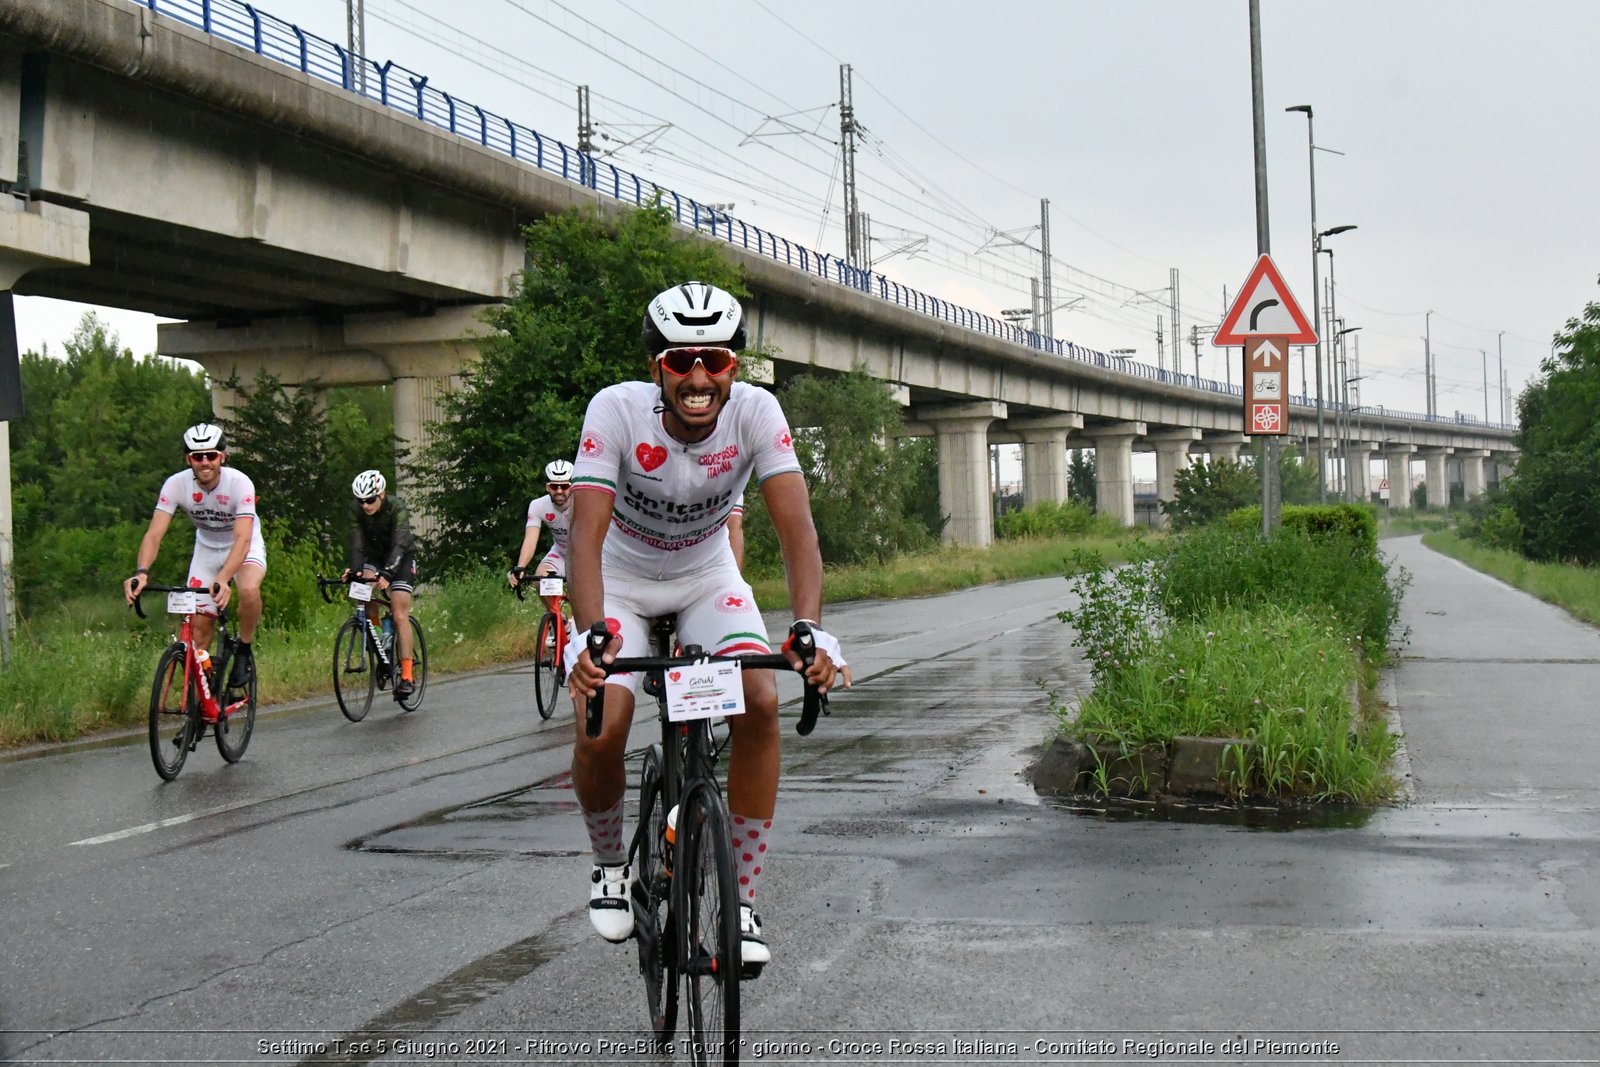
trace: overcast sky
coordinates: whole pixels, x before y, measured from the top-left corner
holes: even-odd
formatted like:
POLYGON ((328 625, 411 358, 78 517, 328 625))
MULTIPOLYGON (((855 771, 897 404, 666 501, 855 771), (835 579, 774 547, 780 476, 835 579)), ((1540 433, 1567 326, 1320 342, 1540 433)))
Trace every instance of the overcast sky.
MULTIPOLYGON (((593 117, 611 161, 814 248, 844 250, 838 166, 840 63, 852 64, 855 117, 866 130, 856 159, 862 210, 870 214, 877 267, 894 279, 991 314, 1029 304, 1029 276, 1037 276, 1040 198, 1050 199, 1054 283, 1056 335, 1101 349, 1128 348, 1154 363, 1158 314, 1170 345, 1169 268, 1179 269, 1184 371, 1195 369, 1188 327, 1214 325, 1256 257, 1246 0, 1098 0, 1094 3, 944 0, 582 0, 366 0, 366 53, 428 74, 434 86, 572 144, 576 141, 576 84, 590 85, 593 117), (779 119, 812 132, 773 136, 779 119)), ((1317 153, 1317 226, 1357 225, 1335 238, 1338 312, 1359 339, 1363 402, 1422 412, 1425 314, 1430 308, 1441 412, 1484 415, 1484 351, 1488 356, 1490 416, 1499 417, 1497 339, 1513 394, 1549 351, 1551 335, 1600 293, 1600 63, 1600 4, 1591 0, 1319 2, 1263 0, 1263 51, 1273 256, 1308 314, 1312 297, 1306 118, 1285 106, 1314 106, 1317 153)), ((346 38, 341 0, 262 0, 259 7, 336 42, 346 38)), ((23 347, 58 346, 81 309, 31 299, 18 305, 23 347)), ((153 319, 112 315, 125 343, 142 352, 154 347, 153 319)), ((1200 373, 1225 377, 1221 351, 1201 344, 1200 373)))

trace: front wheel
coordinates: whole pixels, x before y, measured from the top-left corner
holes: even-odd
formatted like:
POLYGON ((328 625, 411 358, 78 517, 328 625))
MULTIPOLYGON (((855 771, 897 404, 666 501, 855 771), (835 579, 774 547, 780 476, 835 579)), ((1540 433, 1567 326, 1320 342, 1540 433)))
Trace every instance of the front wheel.
POLYGON ((742 961, 735 869, 725 809, 715 789, 703 787, 692 789, 682 801, 677 822, 678 860, 673 875, 679 904, 678 935, 682 939, 683 991, 687 1002, 689 1054, 692 1063, 704 1065, 738 1063, 740 1027, 739 998, 742 961))
POLYGON ((181 642, 175 642, 164 651, 159 661, 152 689, 149 711, 149 747, 155 769, 163 780, 172 781, 178 776, 202 728, 200 723, 197 686, 189 686, 186 676, 186 646, 181 642))
POLYGON ((399 701, 402 708, 407 712, 416 710, 422 703, 428 679, 428 664, 426 647, 423 629, 415 617, 410 617, 409 622, 412 634, 413 682, 414 688, 411 696, 399 701))
MULTIPOLYGON (((242 758, 252 736, 257 707, 257 679, 256 668, 252 662, 246 686, 242 689, 218 689, 222 699, 222 714, 214 729, 216 742, 219 752, 228 763, 236 763, 242 758)), ((219 670, 219 681, 225 684, 226 679, 219 670)))
POLYGON ((336 637, 333 661, 333 679, 336 698, 342 712, 349 721, 356 722, 363 720, 370 708, 376 687, 377 658, 369 653, 366 626, 360 616, 352 616, 341 628, 336 637))
POLYGON ((634 887, 639 966, 646 985, 647 1005, 658 1049, 664 1048, 675 1030, 678 1003, 676 939, 672 928, 670 865, 666 827, 668 797, 663 787, 661 745, 655 744, 645 750, 640 776, 637 845, 632 861, 639 878, 634 887))
POLYGON ((561 620, 557 613, 546 611, 536 631, 535 682, 535 692, 537 708, 542 719, 548 720, 554 712, 562 682, 562 665, 558 659, 558 639, 561 620))

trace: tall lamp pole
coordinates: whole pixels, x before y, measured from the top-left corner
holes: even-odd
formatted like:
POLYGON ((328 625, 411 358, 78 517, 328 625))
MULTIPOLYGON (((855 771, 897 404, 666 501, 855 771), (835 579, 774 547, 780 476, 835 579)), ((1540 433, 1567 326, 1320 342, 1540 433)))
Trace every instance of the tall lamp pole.
POLYGON ((1334 334, 1337 390, 1341 404, 1341 418, 1336 420, 1343 466, 1343 499, 1347 502, 1353 501, 1353 484, 1350 473, 1351 417, 1349 364, 1345 336, 1358 331, 1361 327, 1342 327, 1334 334))
MULTIPOLYGON (((1307 118, 1308 130, 1308 153, 1313 261, 1313 323, 1318 326, 1315 350, 1315 393, 1318 442, 1317 477, 1319 503, 1325 502, 1326 475, 1323 441, 1324 432, 1323 366, 1320 321, 1319 265, 1317 254, 1320 247, 1316 216, 1315 171, 1315 149, 1313 129, 1313 110, 1311 105, 1297 105, 1285 109, 1289 112, 1303 112, 1307 118)), ((1302 379, 1304 384, 1304 373, 1302 364, 1302 379)))

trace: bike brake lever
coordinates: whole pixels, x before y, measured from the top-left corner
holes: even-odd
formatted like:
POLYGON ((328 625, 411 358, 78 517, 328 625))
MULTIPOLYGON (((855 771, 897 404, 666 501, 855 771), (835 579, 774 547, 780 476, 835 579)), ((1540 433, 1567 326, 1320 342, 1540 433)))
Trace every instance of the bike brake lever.
MULTIPOLYGON (((592 663, 599 667, 604 650, 612 637, 604 619, 594 623, 587 633, 585 639, 592 663)), ((588 700, 586 709, 585 728, 586 735, 591 738, 599 737, 603 716, 604 694, 604 682, 588 700)))

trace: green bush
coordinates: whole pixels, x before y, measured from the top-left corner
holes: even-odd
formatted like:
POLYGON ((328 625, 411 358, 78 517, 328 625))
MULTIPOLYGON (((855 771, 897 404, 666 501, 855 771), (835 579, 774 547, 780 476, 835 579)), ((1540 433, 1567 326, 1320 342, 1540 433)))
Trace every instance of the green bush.
POLYGON ((1002 514, 995 520, 996 535, 1003 539, 1078 536, 1094 533, 1105 536, 1113 536, 1121 529, 1114 519, 1097 515, 1090 504, 1080 500, 1044 501, 1002 514))
POLYGON ((1389 646, 1406 638, 1399 621, 1400 599, 1410 576, 1402 569, 1392 576, 1366 535, 1359 537, 1342 528, 1312 536, 1304 527, 1285 525, 1265 539, 1255 532, 1222 527, 1205 528, 1171 542, 1161 562, 1161 600, 1165 612, 1174 619, 1196 619, 1222 607, 1298 606, 1313 614, 1324 614, 1334 620, 1341 632, 1358 638, 1372 663, 1384 662, 1389 646))
MULTIPOLYGON (((1356 539, 1375 559, 1377 555, 1377 510, 1372 504, 1284 505, 1281 510, 1281 523, 1283 527, 1303 530, 1309 537, 1346 536, 1356 539)), ((1259 505, 1253 505, 1231 512, 1226 519, 1229 529, 1241 532, 1257 532, 1261 526, 1261 510, 1259 505)))

